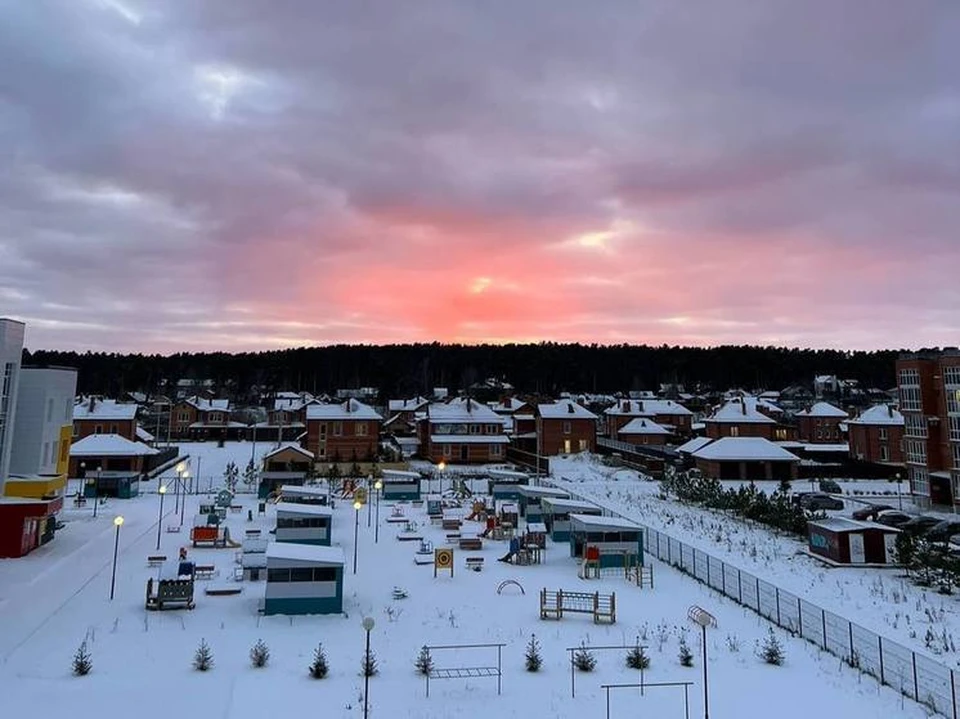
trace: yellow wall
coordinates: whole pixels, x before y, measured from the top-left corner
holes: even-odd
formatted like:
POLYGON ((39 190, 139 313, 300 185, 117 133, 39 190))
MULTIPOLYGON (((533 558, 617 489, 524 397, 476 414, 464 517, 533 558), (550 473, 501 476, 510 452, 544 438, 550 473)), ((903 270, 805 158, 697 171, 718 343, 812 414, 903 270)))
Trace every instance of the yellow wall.
POLYGON ((55 495, 61 491, 66 485, 66 475, 40 479, 23 480, 17 479, 8 479, 4 486, 4 494, 11 497, 30 498, 38 499, 55 495))
POLYGON ((73 428, 73 423, 61 427, 59 439, 59 454, 56 473, 65 478, 68 472, 70 453, 70 449, 72 444, 73 428))

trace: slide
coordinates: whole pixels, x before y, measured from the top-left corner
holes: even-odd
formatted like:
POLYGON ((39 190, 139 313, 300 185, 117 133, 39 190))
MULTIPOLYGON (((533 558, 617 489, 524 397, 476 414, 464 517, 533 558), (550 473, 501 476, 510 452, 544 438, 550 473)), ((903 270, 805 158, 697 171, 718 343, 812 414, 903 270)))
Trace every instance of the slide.
POLYGON ((231 539, 228 527, 224 527, 224 546, 232 548, 238 548, 242 547, 242 544, 231 540, 231 539))
POLYGON ((517 552, 511 550, 501 558, 498 558, 498 561, 502 562, 511 563, 513 562, 513 559, 517 552))

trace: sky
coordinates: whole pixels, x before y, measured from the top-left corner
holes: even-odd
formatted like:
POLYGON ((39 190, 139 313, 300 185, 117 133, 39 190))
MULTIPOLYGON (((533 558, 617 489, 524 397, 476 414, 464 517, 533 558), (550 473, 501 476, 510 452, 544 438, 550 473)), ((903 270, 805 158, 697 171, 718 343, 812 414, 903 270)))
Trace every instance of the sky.
POLYGON ((417 0, 270 0, 0 0, 0 315, 27 321, 28 348, 153 352, 259 350, 334 343, 579 341, 592 343, 753 344, 864 349, 957 345, 960 326, 960 4, 953 0, 603 0, 417 0))

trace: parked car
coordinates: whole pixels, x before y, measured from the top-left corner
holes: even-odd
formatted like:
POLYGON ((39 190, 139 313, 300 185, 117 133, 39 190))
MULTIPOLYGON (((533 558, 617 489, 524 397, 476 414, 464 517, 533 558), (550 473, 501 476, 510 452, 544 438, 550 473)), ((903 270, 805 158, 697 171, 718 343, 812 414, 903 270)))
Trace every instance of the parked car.
POLYGON ((960 520, 944 520, 935 525, 925 532, 922 537, 930 541, 943 542, 948 542, 952 534, 960 534, 960 520))
POLYGON ((812 510, 843 510, 845 505, 843 501, 826 493, 814 493, 812 492, 799 495, 798 502, 803 509, 812 510))
POLYGON ((943 521, 941 517, 936 517, 921 515, 912 518, 899 527, 903 531, 910 533, 911 535, 918 536, 922 535, 936 525, 943 521))
POLYGON ((880 524, 896 528, 902 528, 903 525, 913 519, 913 516, 898 510, 886 510, 879 513, 874 521, 880 524))
POLYGON ((890 510, 895 509, 891 506, 882 504, 870 504, 853 511, 851 517, 856 520, 875 520, 879 513, 886 510, 890 510))
POLYGON ((818 485, 821 492, 836 494, 842 494, 842 490, 840 486, 836 481, 828 479, 820 479, 818 485))

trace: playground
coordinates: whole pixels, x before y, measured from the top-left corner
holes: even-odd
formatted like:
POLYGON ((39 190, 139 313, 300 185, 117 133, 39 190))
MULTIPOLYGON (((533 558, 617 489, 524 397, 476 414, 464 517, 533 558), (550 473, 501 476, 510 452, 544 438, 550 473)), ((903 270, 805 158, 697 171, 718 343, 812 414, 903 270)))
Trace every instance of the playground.
MULTIPOLYGON (((787 661, 780 667, 766 665, 755 654, 755 643, 766 639, 769 626, 757 616, 650 558, 657 583, 640 583, 623 567, 607 566, 585 579, 567 541, 556 543, 542 532, 538 537, 539 563, 497 561, 526 546, 527 526, 522 516, 510 530, 482 536, 490 516, 514 519, 499 500, 471 519, 484 488, 467 497, 444 496, 428 515, 429 501, 386 502, 370 496, 359 508, 335 495, 332 511, 333 545, 343 553, 343 614, 286 616, 261 613, 266 578, 250 579, 233 546, 191 545, 189 530, 201 504, 214 504, 215 495, 186 496, 186 525, 179 531, 165 531, 180 523, 169 494, 159 525, 156 483, 144 484, 140 496, 123 502, 114 598, 110 600, 115 504, 108 504, 96 519, 85 509, 68 510, 62 537, 18 563, 0 562, 0 684, 10 707, 43 706, 45 712, 71 712, 80 700, 91 714, 130 704, 145 719, 163 719, 171 710, 156 698, 176 686, 188 715, 258 717, 282 704, 309 702, 331 716, 362 717, 363 678, 358 675, 365 642, 364 616, 375 620, 368 637, 379 668, 369 687, 370 717, 463 717, 605 716, 609 693, 610 716, 684 717, 682 683, 688 682, 690 717, 702 716, 701 629, 688 619, 688 607, 700 605, 716 617, 717 625, 706 630, 711 714, 752 719, 768 715, 767 697, 803 696, 803 702, 777 702, 778 717, 804 719, 812 713, 858 719, 880 716, 921 717, 927 714, 886 686, 882 688, 803 641, 777 631, 787 661), (191 600, 149 610, 144 603, 149 580, 154 597, 170 563, 180 564, 182 548, 193 567, 191 600), (640 643, 652 661, 643 678, 648 690, 610 688, 638 683, 638 672, 625 666, 626 648, 640 643), (576 672, 575 697, 571 690, 571 648, 596 647, 594 672, 576 672), (70 659, 83 640, 92 656, 93 672, 85 678, 70 676, 70 659), (329 677, 317 682, 306 675, 315 648, 322 641, 330 667, 329 677), (525 672, 523 652, 535 634, 544 661, 540 673, 525 672), (200 640, 211 646, 215 668, 201 674, 190 667, 200 640), (270 662, 264 669, 251 669, 248 651, 259 638, 270 648, 270 662), (433 646, 434 673, 426 678, 415 671, 413 663, 423 645, 433 646), (693 667, 682 667, 677 659, 681 638, 694 654, 693 667), (416 541, 398 540, 410 528, 422 537, 416 541)), ((261 514, 256 495, 237 494, 218 525, 234 543, 263 547, 276 529, 276 505, 268 502, 261 514)), ((223 448, 223 464, 231 454, 250 453, 248 444, 223 448)), ((214 466, 216 452, 208 451, 203 464, 214 466)))

